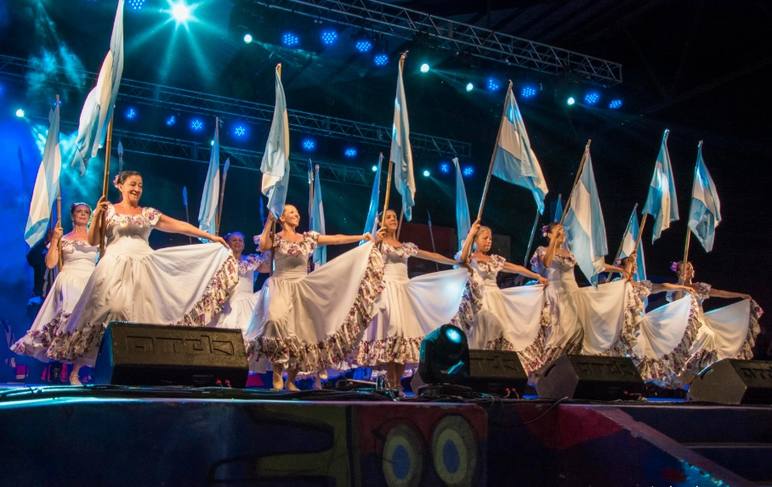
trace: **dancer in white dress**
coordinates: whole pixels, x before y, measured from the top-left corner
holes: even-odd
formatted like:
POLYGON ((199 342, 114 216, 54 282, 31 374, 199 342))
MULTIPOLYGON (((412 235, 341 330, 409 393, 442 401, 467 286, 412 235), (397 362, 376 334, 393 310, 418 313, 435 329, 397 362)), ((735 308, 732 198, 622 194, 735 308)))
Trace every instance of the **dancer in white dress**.
POLYGON ((233 294, 224 307, 218 318, 217 327, 224 328, 238 329, 245 333, 251 321, 258 298, 258 292, 254 291, 255 272, 268 273, 270 269, 266 254, 253 254, 243 255, 245 240, 243 233, 236 231, 225 235, 225 239, 239 265, 239 282, 233 294))
MULTIPOLYGON (((549 239, 549 245, 545 247, 541 246, 537 248, 531 260, 531 266, 534 271, 547 278, 549 282, 545 292, 545 308, 542 318, 542 326, 537 339, 542 341, 543 350, 542 361, 543 366, 550 364, 562 353, 570 354, 579 353, 588 346, 584 342, 585 327, 592 327, 597 322, 603 321, 596 318, 590 311, 593 289, 584 292, 578 287, 574 272, 576 261, 574 254, 565 247, 565 228, 559 223, 552 223, 542 229, 543 235, 549 239)), ((624 273, 624 269, 606 264, 603 271, 624 273)), ((623 294, 619 295, 619 328, 623 317, 623 294)))
POLYGON ((48 361, 47 351, 57 331, 68 319, 97 263, 98 248, 89 244, 88 239, 87 227, 91 213, 88 203, 72 203, 70 213, 74 229, 63 237, 63 230, 59 223, 54 229, 52 239, 45 260, 46 265, 50 270, 57 266, 61 254, 62 267, 28 332, 10 348, 16 353, 30 356, 44 362, 48 361))
POLYGON ((89 229, 89 240, 92 245, 97 245, 102 234, 106 239, 106 248, 61 334, 55 338, 49 350, 49 357, 59 360, 71 361, 78 365, 93 365, 106 324, 112 320, 154 324, 204 326, 211 323, 231 294, 238 281, 238 265, 226 243, 221 237, 209 234, 189 224, 164 215, 156 209, 138 206, 144 189, 142 177, 137 171, 121 171, 115 178, 114 184, 121 194, 121 201, 114 205, 101 198, 94 213, 94 222, 89 229), (211 240, 216 243, 189 245, 153 250, 148 243, 148 237, 153 229, 211 240))
POLYGON ((260 236, 255 240, 262 252, 272 251, 273 273, 263 285, 247 335, 251 367, 258 371, 273 369, 273 388, 279 390, 285 387, 282 371, 287 370, 286 387, 290 390, 298 390, 294 380, 299 373, 317 375, 316 387, 321 387, 318 381, 320 372, 343 361, 356 337, 367 322, 362 322, 368 315, 364 303, 373 299, 376 290, 363 291, 374 278, 368 276, 372 244, 363 245, 339 256, 308 275, 308 259, 318 245, 338 245, 354 243, 371 238, 369 234, 345 235, 321 235, 316 232, 307 232, 300 234, 296 230, 300 222, 300 214, 295 206, 287 204, 279 220, 281 231, 271 234, 275 219, 271 213, 260 236), (371 296, 365 300, 362 291, 371 296))
POLYGON ((465 293, 465 299, 470 295, 477 297, 475 305, 471 306, 472 312, 459 323, 467 332, 469 347, 473 349, 504 350, 517 351, 527 371, 540 362, 542 352, 535 343, 541 324, 541 316, 544 305, 544 287, 548 282, 546 278, 519 265, 507 262, 502 256, 489 254, 493 242, 491 229, 476 221, 472 226, 462 248, 461 261, 468 261, 474 275, 470 281, 472 293, 465 293), (538 281, 542 285, 513 287, 502 289, 498 287, 496 279, 499 272, 518 274, 538 281), (475 251, 471 252, 474 244, 475 251))
POLYGON ((425 335, 437 327, 451 321, 458 311, 469 274, 465 268, 432 273, 409 279, 407 269, 407 261, 411 256, 446 265, 457 265, 457 261, 435 253, 421 250, 413 243, 402 243, 397 239, 398 217, 392 209, 384 213, 383 226, 378 233, 380 251, 384 264, 383 275, 384 287, 376 302, 376 312, 354 354, 354 361, 358 366, 373 367, 385 366, 387 383, 397 389, 406 366, 418 364, 420 343, 425 335))
MULTIPOLYGON (((694 269, 691 263, 674 262, 670 268, 678 274, 680 282, 693 289, 695 317, 686 332, 693 339, 688 350, 688 356, 680 372, 680 381, 688 384, 696 373, 715 362, 726 358, 753 359, 753 347, 760 329, 759 320, 764 312, 749 294, 716 289, 704 282, 694 282, 694 269), (741 299, 733 304, 707 312, 703 310, 703 302, 709 298, 741 299)), ((680 297, 678 293, 674 293, 673 299, 680 297)))

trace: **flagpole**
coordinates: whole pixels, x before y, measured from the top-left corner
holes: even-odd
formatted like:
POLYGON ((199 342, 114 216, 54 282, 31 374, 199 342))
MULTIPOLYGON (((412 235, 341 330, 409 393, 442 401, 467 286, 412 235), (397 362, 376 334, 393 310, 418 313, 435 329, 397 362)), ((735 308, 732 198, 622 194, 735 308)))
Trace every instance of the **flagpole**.
MULTIPOLYGON (((437 252, 436 247, 432 224, 431 217, 429 210, 427 208, 427 216, 428 226, 430 237, 432 247, 432 251, 435 253, 437 252)), ((438 272, 439 268, 438 263, 435 262, 435 267, 438 272)))
POLYGON ((397 232, 396 234, 396 238, 399 242, 399 239, 401 232, 403 222, 404 214, 404 208, 400 211, 400 215, 397 232))
POLYGON ((216 234, 220 235, 219 234, 221 225, 223 208, 224 196, 226 186, 227 176, 227 170, 223 170, 223 179, 219 196, 218 209, 217 217, 216 222, 216 234))
MULTIPOLYGON (((188 223, 190 223, 189 212, 189 208, 187 198, 187 190, 186 186, 183 186, 184 201, 183 201, 185 209, 185 215, 187 224, 188 223)), ((194 243, 193 242, 192 237, 188 235, 189 243, 190 244, 194 243)))
MULTIPOLYGON (((390 192, 391 188, 392 180, 392 175, 393 161, 389 160, 387 171, 387 179, 386 184, 384 204, 383 209, 383 213, 389 209, 390 192)), ((383 220, 383 214, 382 217, 383 220)))
MULTIPOLYGON (((61 181, 59 184, 57 191, 56 205, 57 213, 57 226, 62 229, 62 216, 61 193, 61 181)), ((61 271, 63 264, 62 249, 61 242, 61 238, 57 241, 58 259, 57 266, 59 271, 61 271)), ((58 101, 58 95, 57 98, 58 101)))
POLYGON ((571 204, 571 198, 573 194, 574 190, 578 183, 580 178, 589 153, 591 143, 591 139, 588 139, 584 151, 580 164, 575 177, 569 197, 563 209, 563 212, 560 219, 559 224, 563 225, 565 218, 566 217, 571 204))
POLYGON ((523 262, 523 266, 527 267, 529 254, 535 238, 535 235, 539 220, 540 214, 537 206, 534 219, 530 234, 530 235, 523 262))
MULTIPOLYGON (((106 198, 107 196, 109 180, 111 152, 113 125, 114 117, 112 113, 107 128, 105 148, 105 157, 102 190, 102 197, 106 198)), ((105 245, 105 236, 106 212, 102 212, 102 219, 100 227, 99 246, 100 255, 104 255, 105 245)))
MULTIPOLYGON (((689 226, 688 217, 687 219, 686 232, 684 245, 684 249, 682 263, 682 269, 685 269, 685 265, 687 264, 688 260, 690 242, 691 234, 691 230, 689 226)), ((689 215, 693 214, 692 213, 692 207, 694 203, 694 198, 692 197, 690 204, 689 215)), ((698 155, 703 143, 701 139, 698 144, 698 155)), ((679 283, 683 285, 683 278, 679 275, 679 283)), ((697 175, 696 170, 695 171, 694 178, 696 179, 697 175)))
MULTIPOLYGON (((492 176, 492 172, 495 160, 495 156, 497 152, 496 146, 497 147, 500 139, 501 131, 501 121, 500 121, 496 139, 490 160, 489 167, 484 186, 478 211, 477 220, 481 220, 488 193, 489 188, 492 176)), ((502 119, 506 114, 506 105, 507 107, 506 98, 502 108, 502 119)), ((512 81, 509 79, 508 86, 508 93, 512 85, 512 81)))

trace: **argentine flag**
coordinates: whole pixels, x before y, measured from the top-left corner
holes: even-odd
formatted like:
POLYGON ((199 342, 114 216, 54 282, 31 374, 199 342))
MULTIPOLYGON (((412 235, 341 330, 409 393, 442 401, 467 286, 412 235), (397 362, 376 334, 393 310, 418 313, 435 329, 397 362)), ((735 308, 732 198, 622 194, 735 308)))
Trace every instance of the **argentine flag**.
POLYGON ((589 147, 586 147, 584 156, 586 160, 579 179, 570 196, 568 213, 564 223, 569 247, 576 257, 577 264, 584 275, 593 285, 597 285, 597 274, 603 271, 605 264, 605 257, 608 252, 605 226, 595 181, 589 147))
MULTIPOLYGON (((319 165, 315 165, 313 171, 312 181, 310 181, 313 186, 313 197, 310 214, 310 222, 309 226, 311 230, 323 235, 325 234, 325 221, 321 187, 319 175, 319 165)), ((312 260, 315 269, 323 265, 327 262, 327 247, 324 245, 318 245, 313 253, 312 260)))
POLYGON ((289 181, 290 163, 289 133, 286 101, 281 79, 281 64, 277 64, 275 71, 275 107, 271 126, 260 168, 262 175, 261 191, 268 199, 268 208, 277 219, 282 215, 285 204, 289 181))
POLYGON ((403 68, 407 53, 403 53, 400 58, 399 65, 397 89, 394 108, 393 127, 390 154, 390 160, 394 165, 394 184, 402 199, 402 210, 407 221, 412 221, 412 209, 415 204, 415 197, 416 187, 414 175, 412 150, 409 138, 409 129, 408 112, 403 80, 403 68))
POLYGON ((211 150, 209 164, 201 200, 198 218, 199 228, 204 231, 216 236, 218 231, 217 224, 218 207, 220 199, 220 154, 219 131, 219 118, 216 118, 214 141, 211 150))
POLYGON ((710 252, 713 246, 716 229, 721 220, 720 202, 715 184, 710 175, 702 157, 702 140, 698 145, 698 153, 695 168, 691 202, 689 215, 688 226, 702 245, 706 252, 710 252))
POLYGON ((667 144, 669 131, 667 128, 664 132, 659 153, 656 162, 643 212, 653 216, 655 220, 652 237, 652 243, 660 237, 662 231, 669 228, 670 223, 679 219, 675 186, 667 144))
POLYGON ((540 214, 544 212, 544 200, 548 190, 539 162, 531 146, 521 114, 512 90, 512 84, 510 80, 506 96, 504 111, 501 121, 494 154, 493 175, 507 182, 527 188, 531 191, 540 214))
POLYGON ((463 180, 463 177, 458 158, 454 158, 453 161, 456 171, 456 194, 455 207, 457 230, 457 241, 458 251, 462 250, 462 246, 471 226, 469 208, 463 180))
MULTIPOLYGON (((381 152, 375 174, 371 194, 369 208, 363 233, 370 233, 374 238, 377 231, 376 224, 378 210, 379 206, 381 173, 382 168, 383 154, 381 152)), ((367 241, 363 241, 360 243, 364 243, 367 241)))
POLYGON ((634 252, 635 243, 638 242, 638 247, 636 257, 637 269, 633 276, 634 280, 638 282, 646 280, 646 275, 645 260, 642 242, 638 238, 640 229, 639 224, 639 220, 637 214, 637 209, 638 205, 636 204, 630 216, 616 260, 620 260, 630 256, 634 252))
POLYGON ((30 247, 34 245, 45 236, 51 215, 52 206, 60 190, 61 154, 59 138, 60 114, 59 101, 49 113, 49 129, 41 163, 38 169, 34 187, 24 236, 25 240, 30 247))
POLYGON ((123 18, 124 0, 119 0, 114 22, 109 50, 101 66, 96 85, 87 96, 80 116, 74 154, 71 165, 78 165, 82 176, 85 172, 89 160, 96 156, 106 137, 108 125, 112 115, 122 76, 124 59, 124 37, 123 18))

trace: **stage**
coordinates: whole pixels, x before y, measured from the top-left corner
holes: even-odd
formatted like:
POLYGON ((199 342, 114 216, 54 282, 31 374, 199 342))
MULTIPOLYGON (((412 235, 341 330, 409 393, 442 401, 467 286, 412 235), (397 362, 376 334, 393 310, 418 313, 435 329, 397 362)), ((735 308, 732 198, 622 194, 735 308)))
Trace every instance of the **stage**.
POLYGON ((272 392, 260 389, 93 386, 8 386, 0 389, 0 420, 3 485, 337 485, 652 485, 713 486, 772 485, 772 406, 723 406, 659 400, 596 403, 574 401, 512 400, 487 396, 471 399, 449 396, 432 401, 410 398, 395 400, 374 392, 334 391, 272 392))

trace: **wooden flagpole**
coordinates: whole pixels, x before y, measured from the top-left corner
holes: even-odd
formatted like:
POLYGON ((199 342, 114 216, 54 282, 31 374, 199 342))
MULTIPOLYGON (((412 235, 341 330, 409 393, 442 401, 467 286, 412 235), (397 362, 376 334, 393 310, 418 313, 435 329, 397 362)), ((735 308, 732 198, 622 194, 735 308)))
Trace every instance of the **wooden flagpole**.
POLYGON ((576 187, 578 183, 582 173, 588 157, 591 143, 591 139, 588 139, 584 151, 582 158, 573 183, 572 188, 563 210, 559 223, 563 225, 566 216, 570 207, 571 202, 571 198, 576 187))
MULTIPOLYGON (((102 197, 106 198, 108 191, 110 168, 112 137, 114 116, 113 112, 109 121, 107 129, 105 149, 105 156, 102 190, 102 197)), ((99 246, 100 255, 104 255, 106 234, 105 233, 106 215, 103 211, 102 215, 102 219, 100 227, 99 246)))
POLYGON ((221 189, 219 194, 218 209, 217 217, 216 222, 216 232, 219 236, 221 225, 223 208, 224 200, 224 195, 226 186, 227 176, 229 164, 225 164, 223 170, 223 180, 221 185, 221 189))
MULTIPOLYGON (((61 190, 61 182, 59 182, 59 186, 57 191, 56 204, 57 218, 57 222, 56 226, 63 229, 62 222, 62 213, 61 190)), ((58 261, 57 266, 59 271, 61 271, 63 264, 62 247, 60 238, 57 243, 58 257, 58 261)))

